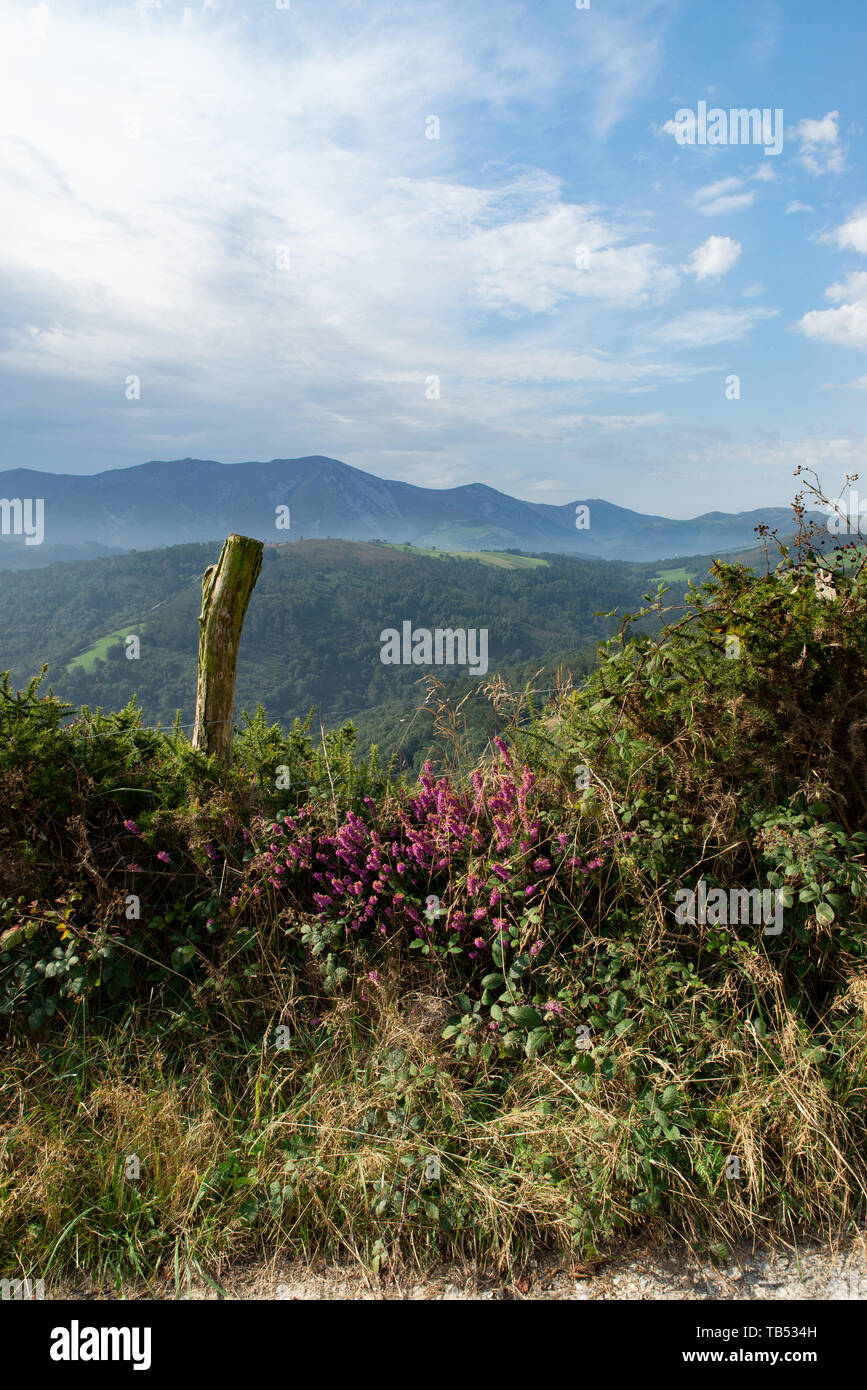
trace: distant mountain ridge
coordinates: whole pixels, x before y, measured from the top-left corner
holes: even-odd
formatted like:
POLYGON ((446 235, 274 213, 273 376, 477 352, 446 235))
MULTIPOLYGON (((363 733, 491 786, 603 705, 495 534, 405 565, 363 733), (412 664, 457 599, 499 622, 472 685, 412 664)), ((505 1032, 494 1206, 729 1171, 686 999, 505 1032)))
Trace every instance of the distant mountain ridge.
POLYGON ((233 531, 272 541, 308 538, 387 541, 456 550, 509 549, 644 561, 700 553, 718 553, 755 544, 755 526, 761 522, 788 530, 792 513, 785 506, 731 514, 714 511, 686 521, 641 514, 597 498, 558 505, 520 501, 479 482, 440 490, 378 477, 329 457, 310 457, 230 464, 194 459, 160 461, 89 475, 64 475, 19 468, 0 473, 0 499, 45 499, 44 544, 26 546, 21 535, 0 535, 0 568, 27 567, 70 557, 69 546, 82 554, 156 547, 218 539, 233 531), (291 529, 277 530, 277 508, 290 507, 291 529), (576 507, 589 507, 588 529, 576 529, 576 507))

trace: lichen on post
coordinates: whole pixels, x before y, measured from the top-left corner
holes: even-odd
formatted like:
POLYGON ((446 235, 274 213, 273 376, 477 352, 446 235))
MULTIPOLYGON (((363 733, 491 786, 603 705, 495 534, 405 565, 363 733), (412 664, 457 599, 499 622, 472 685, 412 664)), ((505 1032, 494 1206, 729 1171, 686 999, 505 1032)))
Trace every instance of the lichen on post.
POLYGON ((231 761, 237 655, 245 613, 262 566, 263 542, 234 534, 225 541, 217 564, 208 568, 203 576, 197 690, 193 746, 227 764, 231 761))

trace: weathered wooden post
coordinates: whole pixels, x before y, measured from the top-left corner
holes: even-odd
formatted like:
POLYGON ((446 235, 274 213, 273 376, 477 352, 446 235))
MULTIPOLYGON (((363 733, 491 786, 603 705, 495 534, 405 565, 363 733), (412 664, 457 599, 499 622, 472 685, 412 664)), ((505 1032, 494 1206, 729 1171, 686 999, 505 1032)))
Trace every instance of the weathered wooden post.
POLYGON ((197 690, 193 745, 196 749, 217 757, 227 765, 231 760, 237 655, 245 613, 262 566, 263 542, 232 533, 225 541, 217 564, 208 568, 203 576, 197 690))

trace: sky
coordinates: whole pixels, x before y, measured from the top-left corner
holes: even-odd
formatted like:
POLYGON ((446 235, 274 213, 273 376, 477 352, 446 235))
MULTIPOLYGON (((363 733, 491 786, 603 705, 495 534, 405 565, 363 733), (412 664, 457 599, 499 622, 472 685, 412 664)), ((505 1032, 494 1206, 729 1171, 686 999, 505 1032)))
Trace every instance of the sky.
POLYGON ((859 468, 867 434, 867 187, 865 180, 865 0, 592 0, 582 9, 572 0, 344 0, 114 0, 110 3, 0 1, 0 466, 82 474, 183 456, 234 461, 325 454, 383 477, 439 488, 478 481, 527 500, 559 503, 592 497, 675 518, 789 502, 795 466, 813 467, 834 492, 859 468), (731 130, 730 110, 768 111, 766 129, 731 130), (700 102, 710 114, 707 142, 698 142, 700 102))

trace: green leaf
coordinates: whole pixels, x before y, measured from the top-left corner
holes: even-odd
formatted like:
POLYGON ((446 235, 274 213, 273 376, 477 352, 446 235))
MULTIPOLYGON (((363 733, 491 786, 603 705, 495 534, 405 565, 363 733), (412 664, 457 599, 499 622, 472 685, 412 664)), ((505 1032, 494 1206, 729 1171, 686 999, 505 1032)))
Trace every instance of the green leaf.
POLYGON ((625 994, 619 990, 615 990, 610 996, 608 1002, 608 1011, 610 1016, 616 1019, 620 1018, 624 1012, 627 1001, 625 994))
POLYGON ((525 1052, 528 1058, 534 1057, 549 1039, 550 1033, 548 1029, 544 1027, 536 1027, 528 1034, 525 1045, 525 1052))
POLYGON ((543 1022, 542 1016, 537 1010, 529 1006, 513 1006, 508 1009, 509 1015, 519 1026, 529 1028, 538 1028, 543 1022))
POLYGON ((816 909, 816 919, 825 926, 831 923, 835 920, 835 912, 828 902, 820 902, 816 909))

